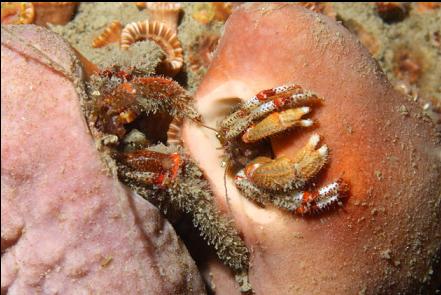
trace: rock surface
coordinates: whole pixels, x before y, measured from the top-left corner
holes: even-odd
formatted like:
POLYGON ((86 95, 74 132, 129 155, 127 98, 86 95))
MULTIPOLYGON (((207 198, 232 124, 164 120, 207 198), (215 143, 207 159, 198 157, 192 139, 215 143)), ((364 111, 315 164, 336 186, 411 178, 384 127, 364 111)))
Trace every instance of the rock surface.
POLYGON ((139 197, 128 192, 106 168, 96 149, 81 110, 80 100, 85 90, 81 80, 81 70, 69 46, 55 34, 34 26, 2 26, 1 65, 1 238, 1 294, 205 294, 205 290, 196 266, 169 223, 163 219, 157 209, 139 197))

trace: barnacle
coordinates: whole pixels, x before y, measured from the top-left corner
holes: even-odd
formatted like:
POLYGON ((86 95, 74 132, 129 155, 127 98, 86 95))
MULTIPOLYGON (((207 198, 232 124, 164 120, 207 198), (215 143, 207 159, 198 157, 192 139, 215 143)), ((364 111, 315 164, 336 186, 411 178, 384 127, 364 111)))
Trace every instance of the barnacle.
POLYGON ((184 120, 182 118, 176 117, 170 122, 170 124, 167 133, 167 144, 170 145, 181 145, 182 147, 183 143, 181 133, 181 128, 184 120))
POLYGON ((179 72, 183 65, 183 50, 175 32, 164 24, 156 21, 151 22, 149 21, 144 21, 140 22, 129 23, 123 30, 121 36, 121 48, 126 51, 131 45, 137 41, 147 39, 152 40, 158 44, 165 52, 167 56, 163 62, 164 70, 166 73, 173 76, 179 72))
POLYGON ((146 7, 146 2, 135 2, 135 6, 136 5, 138 9, 142 9, 146 7))
POLYGON ((214 19, 215 20, 225 22, 231 14, 232 12, 233 7, 233 3, 231 2, 213 2, 212 4, 214 7, 215 12, 214 19))
POLYGON ((39 25, 46 25, 47 23, 58 24, 65 24, 71 19, 78 4, 74 2, 3 2, 1 9, 1 17, 2 23, 11 24, 28 24, 33 23, 39 25))
POLYGON ((174 2, 146 2, 145 6, 149 16, 149 21, 157 21, 165 24, 171 29, 176 32, 180 14, 181 10, 181 4, 174 2))
POLYGON ((193 18, 200 23, 206 25, 214 21, 218 21, 225 22, 232 12, 233 4, 230 2, 213 2, 211 3, 199 3, 194 5, 192 15, 193 18))
POLYGON ((122 25, 120 21, 116 20, 115 20, 97 37, 93 40, 92 47, 97 48, 99 48, 115 42, 119 42, 121 37, 122 25))
POLYGON ((34 22, 35 16, 35 9, 33 4, 29 2, 1 2, 1 24, 29 24, 34 22))

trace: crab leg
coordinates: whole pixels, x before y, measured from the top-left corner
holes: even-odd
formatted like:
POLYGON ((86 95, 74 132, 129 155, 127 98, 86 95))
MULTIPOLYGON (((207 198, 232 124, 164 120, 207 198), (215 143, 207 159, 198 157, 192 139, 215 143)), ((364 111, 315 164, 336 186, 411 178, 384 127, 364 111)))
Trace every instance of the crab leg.
POLYGON ((271 193, 261 189, 247 179, 244 170, 242 170, 235 176, 235 184, 242 192, 246 197, 262 206, 268 203, 271 203, 277 207, 299 214, 309 214, 318 213, 323 211, 338 203, 347 196, 348 189, 348 185, 339 179, 317 190, 309 192, 303 191, 297 191, 291 194, 281 193, 271 193))
POLYGON ((259 92, 259 93, 243 103, 240 108, 240 109, 226 117, 221 123, 221 128, 227 128, 231 126, 239 119, 249 113, 249 111, 259 105, 262 101, 266 101, 270 97, 277 93, 280 93, 287 90, 289 86, 284 86, 263 90, 259 92))
POLYGON ((221 128, 226 128, 230 127, 235 124, 235 122, 241 118, 245 117, 251 111, 263 103, 270 101, 270 100, 281 101, 294 98, 294 96, 298 95, 315 96, 315 98, 320 100, 322 100, 311 93, 303 90, 301 86, 297 85, 284 85, 273 88, 264 90, 260 92, 256 95, 244 102, 240 107, 241 108, 224 119, 221 123, 221 128))
POLYGON ((297 204, 297 206, 293 206, 290 210, 298 214, 304 214, 319 213, 332 206, 339 203, 342 199, 346 197, 349 188, 347 184, 340 179, 338 179, 330 184, 323 187, 317 191, 307 192, 299 192, 294 195, 294 204, 297 204))
POLYGON ((263 90, 251 98, 244 102, 241 106, 239 110, 230 115, 221 122, 221 128, 227 128, 231 126, 239 119, 243 117, 249 113, 253 109, 259 105, 263 102, 265 102, 271 98, 275 95, 280 94, 284 94, 289 96, 288 91, 292 90, 297 89, 301 90, 301 87, 297 85, 283 85, 274 88, 263 90))
POLYGON ((179 171, 181 164, 181 158, 178 153, 166 154, 148 150, 138 150, 133 152, 123 153, 117 156, 122 165, 126 167, 128 171, 125 171, 125 176, 133 179, 144 184, 164 186, 175 178, 179 171), (137 171, 132 173, 129 171, 137 171))

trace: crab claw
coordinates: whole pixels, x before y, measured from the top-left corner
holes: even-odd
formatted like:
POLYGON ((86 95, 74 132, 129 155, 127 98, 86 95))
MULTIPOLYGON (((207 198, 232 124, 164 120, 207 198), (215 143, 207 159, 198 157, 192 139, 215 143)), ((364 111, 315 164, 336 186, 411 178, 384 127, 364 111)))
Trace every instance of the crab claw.
POLYGON ((309 180, 317 174, 323 167, 327 161, 329 150, 326 144, 317 149, 316 148, 320 141, 320 136, 317 134, 313 134, 310 138, 307 144, 299 151, 298 151, 293 160, 297 176, 305 181, 309 180))
POLYGON ((313 121, 309 119, 305 120, 301 120, 301 117, 307 114, 311 111, 311 107, 300 107, 286 110, 281 112, 275 112, 271 114, 261 121, 254 126, 252 126, 246 130, 241 139, 246 143, 251 143, 272 135, 277 134, 290 128, 294 126, 298 126, 307 127, 312 126, 313 121))

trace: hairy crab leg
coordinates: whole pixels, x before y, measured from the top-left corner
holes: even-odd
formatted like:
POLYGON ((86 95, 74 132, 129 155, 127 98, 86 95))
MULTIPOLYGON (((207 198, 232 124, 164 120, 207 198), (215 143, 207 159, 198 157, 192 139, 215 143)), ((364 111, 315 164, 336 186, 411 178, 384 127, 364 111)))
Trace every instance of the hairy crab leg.
POLYGON ((346 197, 349 189, 348 185, 340 179, 337 180, 323 187, 318 190, 310 192, 299 192, 295 194, 294 198, 300 206, 291 208, 291 210, 298 214, 306 214, 319 213, 336 204, 346 197))
POLYGON ((300 120, 302 116, 310 112, 312 108, 308 107, 302 107, 300 108, 289 109, 281 112, 275 112, 271 114, 261 121, 255 125, 248 128, 244 134, 243 133, 242 140, 246 143, 251 143, 262 139, 269 136, 279 133, 288 129, 294 126, 298 126, 307 127, 312 126, 313 121, 309 119, 305 120, 300 120))
POLYGON ((146 199, 160 206, 168 202, 183 212, 191 213, 193 223, 200 231, 203 238, 214 247, 219 258, 234 271, 236 279, 240 285, 243 292, 249 291, 251 287, 248 281, 249 257, 249 251, 232 222, 218 211, 214 204, 211 190, 207 182, 201 177, 202 173, 196 164, 184 155, 177 152, 169 153, 163 153, 150 150, 141 150, 133 152, 121 154, 118 159, 124 168, 118 168, 118 173, 127 185, 146 199))

